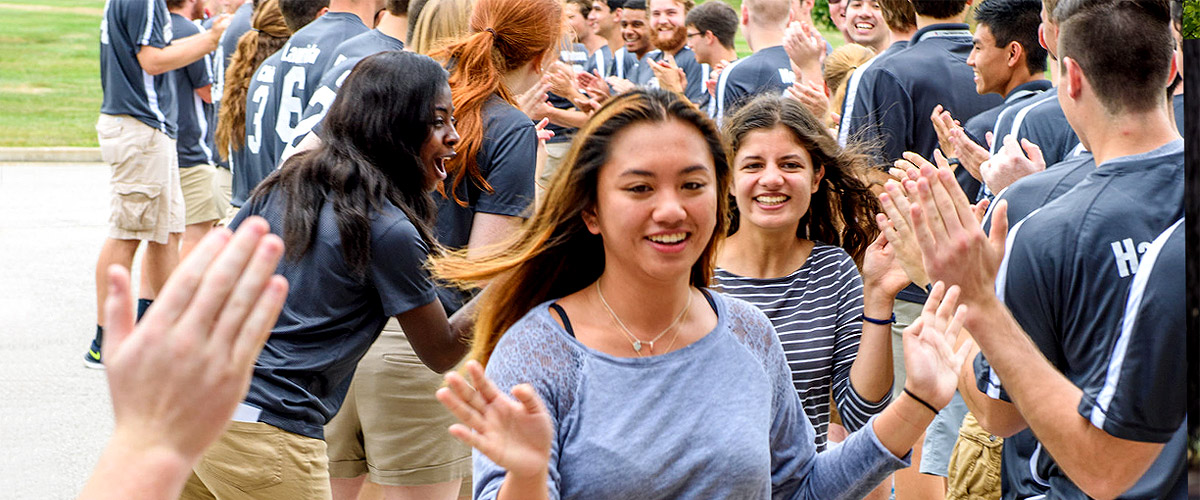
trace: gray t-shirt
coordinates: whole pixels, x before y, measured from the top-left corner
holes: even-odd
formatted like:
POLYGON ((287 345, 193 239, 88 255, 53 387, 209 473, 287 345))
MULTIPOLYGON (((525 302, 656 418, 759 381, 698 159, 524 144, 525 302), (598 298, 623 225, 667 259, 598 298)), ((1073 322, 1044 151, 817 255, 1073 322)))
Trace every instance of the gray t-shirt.
MULTIPOLYGON (((318 439, 323 439, 323 427, 338 411, 348 390, 356 365, 377 337, 388 318, 431 303, 437 298, 424 266, 429 249, 413 225, 399 208, 387 202, 371 219, 371 259, 364 277, 355 276, 347 266, 332 201, 326 200, 318 209, 313 245, 296 261, 281 259, 276 272, 287 279, 290 286, 287 299, 269 338, 256 363, 246 403, 262 410, 260 421, 290 432, 318 439)), ((273 233, 283 236, 284 195, 274 190, 245 205, 229 226, 234 230, 247 216, 260 215, 269 222, 273 233)))
MULTIPOLYGON (((461 206, 451 199, 435 195, 438 211, 436 227, 436 237, 441 245, 451 249, 462 249, 468 245, 475 213, 479 212, 507 216, 526 216, 526 210, 534 199, 534 180, 536 164, 537 140, 533 122, 525 114, 494 94, 485 104, 482 112, 484 141, 476 159, 481 174, 493 190, 489 192, 467 178, 458 186, 457 197, 466 202, 466 206, 461 206)), ((438 293, 448 313, 453 313, 465 303, 468 297, 457 288, 440 286, 438 293)), ((453 178, 447 178, 444 184, 448 190, 453 178)))
POLYGON ((835 397, 843 423, 850 432, 862 427, 870 417, 882 411, 890 401, 890 393, 879 401, 871 401, 856 393, 850 381, 850 370, 857 356, 862 329, 863 289, 862 280, 852 258, 838 246, 818 244, 800 268, 784 277, 762 279, 739 276, 719 267, 714 274, 715 287, 729 295, 749 302, 763 310, 773 324, 783 347, 794 387, 801 399, 803 408, 815 430, 815 443, 818 450, 825 450, 830 414, 830 395, 835 397))
MULTIPOLYGON (((205 164, 213 164, 213 138, 209 127, 213 104, 204 102, 195 92, 195 90, 212 84, 211 65, 211 55, 206 55, 200 59, 184 67, 171 71, 176 89, 178 108, 178 135, 176 145, 179 166, 183 168, 205 164)), ((172 13, 170 16, 174 32, 181 38, 201 33, 201 29, 196 24, 180 15, 172 13)))
MULTIPOLYGON (((678 67, 684 71, 687 81, 684 91, 685 96, 692 102, 698 104, 706 104, 708 95, 705 84, 708 79, 709 66, 698 62, 695 57, 695 52, 686 46, 677 51, 673 56, 678 67)), ((627 78, 637 85, 653 88, 658 88, 657 79, 648 61, 662 61, 665 57, 663 51, 656 49, 646 54, 636 67, 632 76, 627 78)))
POLYGON ((173 40, 173 32, 164 0, 109 0, 105 3, 100 36, 100 69, 103 94, 101 113, 112 115, 129 115, 151 127, 160 130, 172 138, 176 137, 176 118, 175 89, 169 72, 151 76, 141 68, 137 55, 143 45, 163 49, 173 40))
POLYGON ((722 71, 718 79, 715 100, 716 104, 714 117, 719 123, 725 115, 730 114, 744 104, 758 95, 765 93, 779 95, 794 83, 795 75, 791 68, 791 62, 782 45, 762 49, 745 58, 734 61, 722 71))
MULTIPOLYGON (((547 303, 540 304, 510 328, 499 341, 485 371, 504 393, 521 383, 530 383, 545 403, 555 430, 549 469, 550 498, 693 499, 803 498, 822 499, 861 498, 894 470, 907 466, 907 458, 898 459, 882 446, 870 425, 852 434, 837 449, 816 453, 813 428, 803 414, 790 378, 782 348, 768 318, 752 304, 713 293, 718 322, 716 328, 688 347, 661 355, 641 358, 619 358, 582 345, 551 317, 547 303)), ((475 498, 495 499, 506 471, 476 451, 474 476, 475 498)))

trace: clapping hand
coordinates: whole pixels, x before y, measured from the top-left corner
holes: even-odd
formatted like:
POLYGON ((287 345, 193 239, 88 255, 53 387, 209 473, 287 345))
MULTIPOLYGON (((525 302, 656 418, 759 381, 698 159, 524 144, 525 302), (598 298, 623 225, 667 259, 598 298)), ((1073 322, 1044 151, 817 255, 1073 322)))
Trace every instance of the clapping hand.
POLYGON ((954 346, 961 330, 967 306, 958 306, 959 289, 955 287, 946 288, 944 283, 938 282, 934 286, 925 304, 920 317, 903 331, 904 358, 906 373, 905 389, 937 408, 944 408, 953 397, 957 388, 960 371, 970 352, 971 344, 967 342, 955 351, 954 346))

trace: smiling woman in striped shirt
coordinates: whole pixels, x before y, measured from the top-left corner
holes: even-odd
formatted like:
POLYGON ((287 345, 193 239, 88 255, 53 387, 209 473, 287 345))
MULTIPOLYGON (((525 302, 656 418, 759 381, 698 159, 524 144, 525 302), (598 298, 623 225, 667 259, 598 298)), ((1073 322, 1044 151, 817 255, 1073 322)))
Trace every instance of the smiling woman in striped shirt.
POLYGON ((853 172, 866 166, 866 157, 839 148, 819 123, 800 103, 775 96, 762 96, 748 104, 726 120, 725 135, 732 149, 733 193, 736 203, 730 235, 718 253, 714 283, 721 291, 754 304, 767 314, 781 339, 795 388, 815 429, 817 449, 825 449, 829 427, 831 393, 846 429, 852 432, 889 404, 892 378, 890 325, 894 295, 910 282, 893 257, 895 253, 882 236, 870 243, 876 231, 871 223, 879 203, 853 172), (854 262, 863 262, 865 257, 862 277, 854 262))

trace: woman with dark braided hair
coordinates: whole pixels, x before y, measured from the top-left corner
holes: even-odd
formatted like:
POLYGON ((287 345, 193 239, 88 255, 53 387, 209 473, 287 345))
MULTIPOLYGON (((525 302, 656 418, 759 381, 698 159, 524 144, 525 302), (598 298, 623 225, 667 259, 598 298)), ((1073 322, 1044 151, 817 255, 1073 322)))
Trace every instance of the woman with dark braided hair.
POLYGON ((857 176, 868 167, 868 157, 841 148, 806 107, 794 100, 772 95, 754 99, 725 120, 725 136, 731 147, 733 212, 731 232, 718 253, 714 284, 719 290, 757 305, 767 314, 782 342, 793 381, 815 430, 817 450, 825 449, 831 418, 831 395, 846 430, 855 431, 889 404, 892 385, 892 352, 890 328, 894 295, 910 282, 884 237, 875 238, 874 214, 881 211, 877 200, 857 176), (862 276, 854 263, 862 262, 862 276))

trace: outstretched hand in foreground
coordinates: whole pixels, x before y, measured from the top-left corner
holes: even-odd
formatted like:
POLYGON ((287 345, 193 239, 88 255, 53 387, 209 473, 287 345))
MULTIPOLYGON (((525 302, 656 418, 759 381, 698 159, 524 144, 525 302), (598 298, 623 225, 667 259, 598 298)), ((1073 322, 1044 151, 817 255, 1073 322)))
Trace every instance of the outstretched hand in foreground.
POLYGON ((501 492, 509 498, 540 498, 546 495, 548 467, 554 430, 549 414, 533 387, 525 383, 512 388, 512 397, 503 394, 493 382, 485 376, 482 366, 477 361, 469 361, 464 368, 472 383, 456 372, 446 373, 447 386, 437 390, 437 399, 463 423, 453 425, 448 429, 454 437, 478 450, 508 472, 501 492))
POLYGON ((128 269, 113 265, 108 271, 107 325, 103 353, 114 410, 115 431, 80 498, 162 499, 177 498, 195 463, 199 460, 206 448, 223 432, 237 406, 246 395, 255 362, 288 295, 286 279, 273 275, 284 247, 281 238, 269 233, 268 223, 259 217, 246 218, 236 234, 219 227, 206 236, 173 273, 142 320, 136 323, 128 269))

